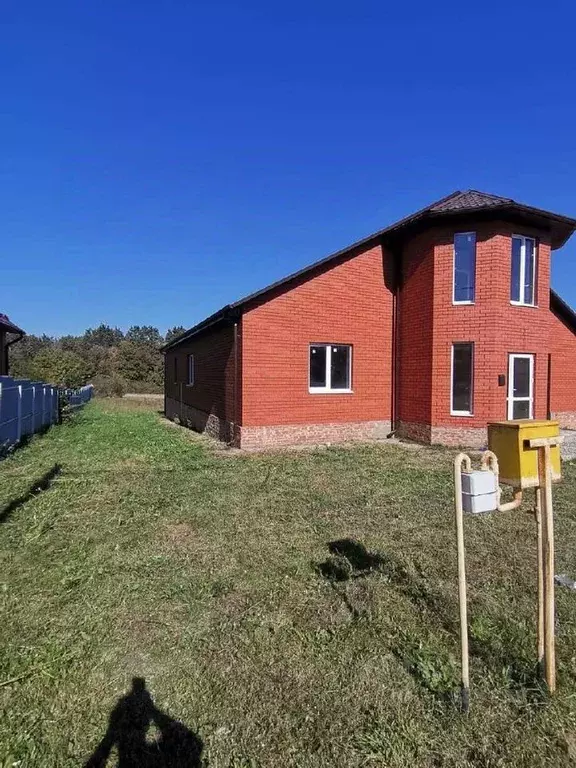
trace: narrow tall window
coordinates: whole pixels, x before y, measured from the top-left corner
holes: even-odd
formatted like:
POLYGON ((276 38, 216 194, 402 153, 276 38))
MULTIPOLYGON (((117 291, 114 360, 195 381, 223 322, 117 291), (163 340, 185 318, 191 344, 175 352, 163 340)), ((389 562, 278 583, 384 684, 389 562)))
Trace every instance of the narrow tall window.
POLYGON ((511 265, 511 288, 510 299, 512 303, 522 305, 535 306, 536 254, 536 244, 535 239, 518 235, 512 235, 511 265))
POLYGON ((473 411, 473 370, 474 344, 469 342, 462 342, 452 344, 452 373, 451 396, 451 415, 471 415, 473 411))
POLYGON ((309 392, 351 392, 351 345, 318 344, 309 346, 309 392))
POLYGON ((457 233, 454 237, 454 263, 453 286, 453 303, 473 303, 475 299, 475 280, 476 258, 476 235, 473 231, 466 233, 457 233))
POLYGON ((178 358, 176 354, 174 356, 173 375, 173 379, 174 383, 178 383, 178 358))
POLYGON ((189 353, 187 357, 188 371, 188 376, 187 385, 191 387, 194 383, 194 373, 195 375, 194 366, 194 355, 189 353))

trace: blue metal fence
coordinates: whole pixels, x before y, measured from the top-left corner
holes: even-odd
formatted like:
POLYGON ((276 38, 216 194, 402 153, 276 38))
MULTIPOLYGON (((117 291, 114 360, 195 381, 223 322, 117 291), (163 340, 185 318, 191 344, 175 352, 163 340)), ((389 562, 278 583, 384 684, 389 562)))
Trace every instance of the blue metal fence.
POLYGON ((71 407, 81 407, 91 399, 93 391, 92 384, 76 390, 60 390, 56 387, 47 384, 26 379, 15 379, 9 376, 0 376, 0 455, 23 439, 57 422, 59 417, 59 393, 63 394, 71 407))
POLYGON ((83 406, 90 400, 93 394, 93 385, 87 385, 78 389, 63 389, 61 392, 67 400, 69 407, 74 408, 83 406))

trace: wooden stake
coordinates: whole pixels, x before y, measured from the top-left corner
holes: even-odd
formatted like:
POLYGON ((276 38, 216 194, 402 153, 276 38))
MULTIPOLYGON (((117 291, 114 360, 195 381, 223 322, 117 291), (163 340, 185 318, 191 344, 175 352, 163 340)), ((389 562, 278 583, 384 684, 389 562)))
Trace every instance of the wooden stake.
POLYGON ((535 488, 535 513, 537 532, 537 579, 538 601, 537 631, 538 639, 538 662, 541 674, 544 673, 543 665, 544 661, 544 592, 543 553, 542 524, 541 488, 535 488))
POLYGON ((462 464, 469 472, 471 465, 468 455, 460 453, 454 460, 455 515, 457 542, 458 566, 458 586, 460 621, 461 669, 461 704, 462 712, 469 713, 469 692, 470 688, 469 677, 469 661, 467 619, 467 603, 464 540, 462 494, 462 464))
POLYGON ((550 445, 546 444, 543 448, 539 448, 539 465, 541 488, 543 485, 543 513, 542 518, 543 558, 544 590, 544 652, 546 681, 550 693, 554 693, 556 689, 555 644, 554 571, 554 537, 552 491, 552 482, 550 445))

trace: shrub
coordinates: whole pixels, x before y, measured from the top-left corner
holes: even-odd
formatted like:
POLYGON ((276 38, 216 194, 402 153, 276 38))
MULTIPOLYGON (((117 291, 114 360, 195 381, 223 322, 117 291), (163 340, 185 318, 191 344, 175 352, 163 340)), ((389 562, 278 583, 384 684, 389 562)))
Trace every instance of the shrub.
POLYGON ((121 397, 127 392, 127 386, 125 380, 121 377, 117 375, 108 376, 104 375, 96 375, 93 380, 94 390, 96 395, 102 397, 121 397))

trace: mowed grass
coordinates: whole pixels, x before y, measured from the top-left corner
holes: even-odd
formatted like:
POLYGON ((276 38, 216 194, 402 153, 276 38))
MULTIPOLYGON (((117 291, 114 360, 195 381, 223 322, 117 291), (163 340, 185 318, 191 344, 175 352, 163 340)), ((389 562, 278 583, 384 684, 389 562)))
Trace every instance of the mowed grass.
MULTIPOLYGON (((535 676, 535 527, 530 514, 513 513, 466 520, 471 632, 472 711, 467 718, 458 713, 458 615, 450 451, 374 445, 223 458, 211 451, 207 441, 167 424, 149 407, 117 400, 92 403, 69 423, 51 430, 0 464, 0 647, 0 766, 81 766, 105 733, 110 712, 134 676, 144 677, 157 706, 190 728, 203 742, 202 760, 212 768, 375 766, 483 766, 568 766, 576 763, 576 593, 557 589, 559 693, 550 701, 535 676), (360 544, 349 549, 351 563, 329 556, 328 543, 348 538, 360 544), (334 569, 351 577, 341 582, 327 578, 334 569)), ((576 575, 576 466, 566 463, 564 482, 555 488, 557 571, 576 575)))

